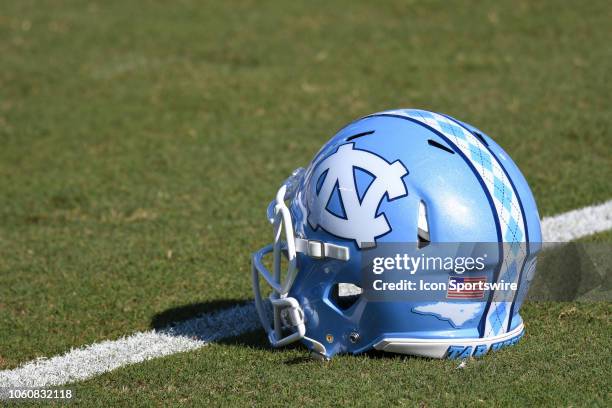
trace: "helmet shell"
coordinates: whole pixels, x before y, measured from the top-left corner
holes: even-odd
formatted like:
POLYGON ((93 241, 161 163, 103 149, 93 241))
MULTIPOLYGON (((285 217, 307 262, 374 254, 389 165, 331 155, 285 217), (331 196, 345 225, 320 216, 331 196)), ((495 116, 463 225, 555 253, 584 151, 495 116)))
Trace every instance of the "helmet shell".
POLYGON ((512 330, 522 324, 519 310, 532 277, 541 237, 539 216, 534 198, 524 177, 505 151, 488 136, 476 128, 447 116, 420 110, 393 110, 366 116, 342 128, 316 155, 310 164, 290 206, 296 237, 347 246, 350 251, 350 260, 317 259, 298 253, 297 264, 299 271, 289 294, 298 300, 304 311, 308 336, 326 344, 329 356, 341 352, 358 353, 371 348, 383 338, 398 337, 423 339, 454 338, 481 338, 512 330), (420 312, 419 308, 432 302, 394 300, 373 302, 362 295, 348 306, 337 301, 337 284, 349 283, 360 287, 364 285, 362 273, 364 248, 372 245, 417 242, 421 202, 426 206, 429 240, 433 243, 455 243, 468 242, 491 243, 517 242, 529 244, 524 254, 512 266, 504 264, 504 247, 488 259, 484 273, 489 281, 505 276, 516 279, 520 289, 512 302, 506 302, 503 309, 489 298, 481 302, 457 302, 439 307, 468 309, 469 316, 459 319, 450 319, 441 314, 420 312), (386 180, 368 169, 396 166, 386 180), (361 151, 371 154, 371 166, 357 167, 351 160, 364 161, 361 151), (323 220, 331 214, 337 222, 332 228, 323 220), (377 231, 372 242, 363 242, 363 237, 372 236, 373 224, 377 231), (346 174, 352 172, 352 183, 346 174))

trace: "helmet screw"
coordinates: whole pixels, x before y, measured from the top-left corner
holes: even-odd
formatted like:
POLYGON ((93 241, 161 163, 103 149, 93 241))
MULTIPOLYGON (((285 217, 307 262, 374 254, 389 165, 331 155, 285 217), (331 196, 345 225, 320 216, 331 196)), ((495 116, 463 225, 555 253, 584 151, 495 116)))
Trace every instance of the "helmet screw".
POLYGON ((355 343, 359 341, 360 335, 359 337, 359 333, 355 332, 351 332, 349 336, 349 341, 350 339, 351 343, 355 343))
POLYGON ((332 343, 334 340, 334 339, 333 335, 329 334, 326 335, 326 340, 328 343, 332 343))

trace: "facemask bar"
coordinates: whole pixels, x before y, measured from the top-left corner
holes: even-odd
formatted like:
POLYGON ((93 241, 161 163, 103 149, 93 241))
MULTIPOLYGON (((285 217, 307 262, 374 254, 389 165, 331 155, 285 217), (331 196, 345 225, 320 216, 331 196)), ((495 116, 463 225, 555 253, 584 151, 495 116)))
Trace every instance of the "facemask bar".
POLYGON ((304 176, 304 168, 299 168, 285 181, 278 191, 275 199, 268 208, 268 218, 273 225, 274 237, 274 242, 253 254, 252 259, 252 274, 255 303, 261 322, 267 333, 270 343, 275 347, 283 346, 302 339, 311 342, 314 350, 323 356, 327 353, 323 344, 305 336, 306 331, 303 311, 295 298, 287 296, 297 274, 296 253, 296 240, 294 236, 292 219, 285 200, 291 200, 295 195, 296 191, 304 176), (259 274, 263 277, 273 290, 269 298, 273 311, 274 322, 271 326, 261 294, 259 283, 259 274), (263 263, 263 256, 273 253, 273 275, 269 272, 263 263), (286 255, 288 263, 288 269, 285 278, 281 282, 281 256, 286 255), (281 241, 281 237, 284 228, 286 242, 281 241), (283 338, 283 330, 292 332, 283 338))

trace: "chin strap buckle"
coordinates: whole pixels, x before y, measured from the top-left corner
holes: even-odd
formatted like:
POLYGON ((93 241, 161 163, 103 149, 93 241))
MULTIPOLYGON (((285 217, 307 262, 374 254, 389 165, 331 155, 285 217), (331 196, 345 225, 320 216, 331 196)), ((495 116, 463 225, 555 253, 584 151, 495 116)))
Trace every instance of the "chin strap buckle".
POLYGON ((290 304, 289 306, 281 306, 280 312, 280 316, 283 328, 288 329, 293 329, 302 325, 304 325, 304 313, 299 305, 290 304))
POLYGON ((350 252, 348 247, 320 241, 316 240, 310 240, 299 238, 295 238, 295 244, 296 252, 303 253, 315 259, 323 259, 328 258, 346 261, 350 260, 350 252))
POLYGON ((278 298, 271 297, 270 300, 274 310, 274 330, 269 333, 269 337, 273 346, 277 347, 286 345, 299 340, 304 337, 306 331, 304 318, 304 314, 299 304, 296 299, 292 297, 278 298), (283 338, 283 329, 290 329, 291 333, 283 338))

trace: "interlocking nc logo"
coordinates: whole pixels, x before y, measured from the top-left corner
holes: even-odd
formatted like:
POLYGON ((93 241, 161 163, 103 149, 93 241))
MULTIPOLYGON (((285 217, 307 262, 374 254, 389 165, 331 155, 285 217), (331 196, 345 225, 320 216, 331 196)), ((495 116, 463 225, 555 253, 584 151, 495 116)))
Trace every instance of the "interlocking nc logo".
POLYGON ((364 243, 374 243, 376 239, 390 231, 391 229, 384 214, 377 214, 378 207, 385 195, 391 200, 407 195, 407 190, 402 179, 408 172, 400 161, 389 163, 379 156, 364 150, 354 149, 353 143, 340 146, 337 151, 320 162, 313 174, 311 179, 314 184, 314 189, 313 200, 309 203, 310 209, 308 217, 308 221, 313 228, 321 227, 328 232, 339 237, 355 240, 360 249, 364 243), (364 170, 371 174, 374 178, 361 199, 358 194, 356 178, 354 172, 355 168, 364 170), (328 210, 327 206, 337 186, 346 218, 340 217, 328 210), (321 177, 325 177, 322 184, 318 187, 321 177))

